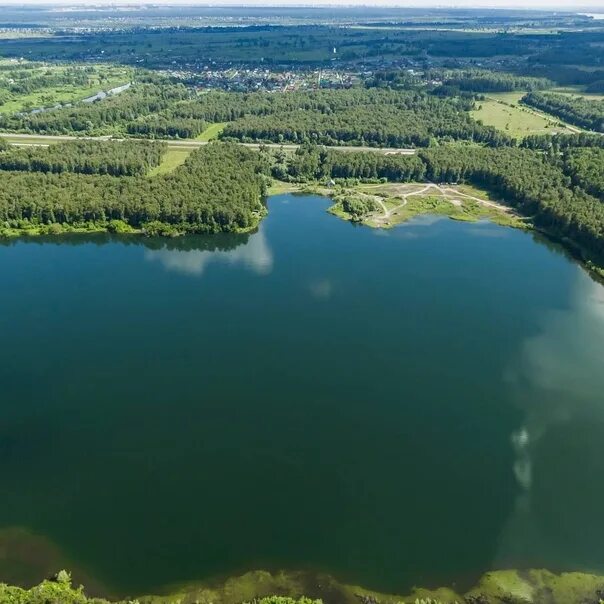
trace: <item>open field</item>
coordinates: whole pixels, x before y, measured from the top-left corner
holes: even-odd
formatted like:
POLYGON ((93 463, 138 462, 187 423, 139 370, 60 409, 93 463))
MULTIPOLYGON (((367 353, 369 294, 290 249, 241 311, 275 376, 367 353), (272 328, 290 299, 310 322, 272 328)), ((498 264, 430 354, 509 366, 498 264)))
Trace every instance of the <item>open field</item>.
POLYGON ((330 212, 345 220, 353 220, 374 228, 389 228, 405 222, 419 215, 426 214, 446 216, 452 219, 472 222, 488 220, 498 224, 520 228, 530 228, 529 223, 514 212, 512 208, 491 199, 488 194, 473 187, 452 185, 441 186, 431 183, 416 183, 400 184, 390 183, 375 185, 362 185, 337 191, 330 191, 329 195, 334 198, 335 203, 330 212), (354 217, 345 210, 345 199, 355 199, 366 205, 368 211, 362 216, 354 217))
POLYGON ((216 139, 223 130, 226 125, 226 121, 222 123, 218 123, 212 124, 203 132, 195 140, 203 141, 207 142, 211 140, 216 139))
POLYGON ((150 171, 149 176, 155 176, 168 173, 172 171, 184 163, 187 158, 194 149, 181 149, 169 148, 162 158, 161 164, 150 171))
MULTIPOLYGON (((86 71, 83 76, 86 80, 85 84, 70 80, 70 73, 74 73, 72 66, 39 64, 41 66, 31 69, 31 76, 40 78, 40 86, 28 93, 21 94, 16 92, 10 92, 10 98, 0 105, 0 113, 13 113, 80 101, 97 93, 102 90, 106 91, 128 83, 132 78, 132 69, 127 67, 99 65, 91 65, 86 67, 86 71), (58 85, 43 85, 44 79, 65 77, 65 81, 58 85)), ((5 78, 0 72, 0 89, 11 90, 12 79, 8 71, 5 78)), ((6 67, 18 69, 19 64, 2 61, 0 64, 6 67)), ((82 76, 83 70, 74 72, 82 76)))
POLYGON ((484 124, 495 127, 517 138, 521 138, 529 135, 541 134, 570 133, 578 129, 564 125, 560 126, 561 121, 555 117, 551 117, 519 104, 520 99, 524 96, 525 92, 511 92, 509 93, 490 93, 485 101, 477 101, 475 110, 470 113, 474 119, 481 120, 484 124))

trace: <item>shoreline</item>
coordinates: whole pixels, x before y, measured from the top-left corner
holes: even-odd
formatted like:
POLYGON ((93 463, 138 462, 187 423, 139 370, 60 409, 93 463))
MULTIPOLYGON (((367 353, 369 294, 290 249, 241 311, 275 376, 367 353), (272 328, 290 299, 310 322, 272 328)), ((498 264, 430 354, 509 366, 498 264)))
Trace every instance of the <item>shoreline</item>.
MULTIPOLYGON (((131 235, 137 237, 159 237, 169 239, 198 235, 210 235, 222 233, 239 234, 248 234, 257 230, 262 221, 269 213, 264 202, 272 196, 291 194, 296 195, 316 195, 330 199, 334 202, 326 211, 339 219, 371 228, 393 228, 419 216, 435 214, 453 220, 472 222, 488 221, 501 226, 526 230, 532 230, 559 245, 597 281, 604 284, 604 268, 590 259, 581 246, 568 239, 535 225, 530 218, 518 214, 514 208, 489 199, 481 199, 460 191, 456 191, 450 186, 442 186, 431 183, 388 183, 365 185, 365 187, 428 186, 436 187, 442 194, 446 192, 461 197, 462 202, 469 200, 491 206, 495 211, 481 213, 463 213, 459 211, 464 206, 452 203, 448 211, 434 211, 434 207, 414 209, 400 220, 386 221, 375 221, 369 216, 359 219, 343 210, 341 203, 335 198, 342 190, 335 190, 319 183, 292 183, 274 180, 263 200, 262 210, 255 213, 255 220, 250 226, 226 231, 178 231, 179 225, 158 222, 152 232, 142 228, 137 229, 120 220, 116 220, 101 224, 92 223, 86 226, 73 226, 56 223, 48 225, 33 225, 29 228, 0 227, 0 239, 13 240, 21 238, 26 239, 48 236, 60 238, 64 236, 83 234, 104 234, 131 235)), ((394 210, 406 207, 407 197, 414 195, 418 199, 432 199, 436 200, 437 196, 431 195, 420 196, 417 192, 403 194, 405 201, 394 210)), ((348 194, 364 194, 362 183, 348 188, 348 194)), ((397 217, 395 213, 387 215, 397 217)), ((489 196, 485 190, 484 195, 489 196)))
MULTIPOLYGON (((358 220, 343 210, 340 203, 333 200, 337 192, 318 183, 288 183, 279 181, 274 187, 270 194, 275 195, 291 194, 298 195, 316 195, 329 198, 335 203, 327 209, 327 212, 342 220, 370 228, 381 228, 390 229, 419 216, 433 214, 442 216, 452 220, 475 222, 486 220, 500 226, 534 231, 551 242, 558 245, 594 279, 604 285, 604 267, 594 262, 581 246, 570 240, 534 224, 530 217, 522 216, 511 206, 505 206, 500 202, 493 202, 498 206, 507 208, 509 217, 515 216, 518 220, 497 220, 495 214, 482 216, 456 216, 454 212, 448 213, 425 211, 419 211, 399 221, 386 224, 376 224, 363 219, 358 220)), ((432 183, 405 183, 419 186, 432 183)), ((393 185, 398 183, 383 183, 387 185, 393 185)), ((482 202, 493 203, 490 199, 482 202)))
POLYGON ((266 216, 266 212, 258 212, 252 225, 231 230, 219 231, 197 231, 177 230, 182 224, 154 223, 152 230, 148 228, 138 228, 132 227, 123 221, 113 221, 103 224, 92 223, 87 226, 72 226, 68 224, 54 223, 47 225, 33 225, 29 228, 14 228, 10 227, 0 228, 0 239, 12 240, 21 238, 25 239, 41 237, 55 237, 59 239, 65 236, 88 234, 92 235, 97 234, 130 235, 137 237, 160 237, 168 239, 196 235, 211 235, 223 233, 232 234, 247 234, 256 231, 262 220, 266 216), (111 222, 120 222, 119 228, 112 226, 111 222))
POLYGON ((502 602, 522 602, 528 604, 578 604, 601 601, 604 594, 604 577, 583 572, 571 572, 556 574, 544 569, 504 569, 484 572, 467 591, 449 587, 415 587, 406 595, 385 593, 342 582, 328 574, 309 571, 268 571, 258 570, 216 581, 190 582, 167 587, 165 593, 144 595, 136 597, 126 596, 118 600, 109 600, 89 595, 85 587, 76 588, 68 571, 60 570, 51 578, 29 588, 10 586, 0 583, 0 601, 53 601, 77 602, 81 604, 122 604, 135 602, 139 604, 180 604, 193 601, 198 604, 241 604, 251 602, 259 604, 388 604, 459 604, 463 603, 498 604, 502 602))

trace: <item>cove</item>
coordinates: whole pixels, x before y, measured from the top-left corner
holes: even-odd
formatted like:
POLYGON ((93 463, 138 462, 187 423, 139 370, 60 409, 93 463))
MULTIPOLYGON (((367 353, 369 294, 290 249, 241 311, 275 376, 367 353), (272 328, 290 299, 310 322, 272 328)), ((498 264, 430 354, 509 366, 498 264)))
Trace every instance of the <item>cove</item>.
MULTIPOLYGON (((0 351, 0 531, 20 527, 37 535, 112 593, 133 595, 161 590, 167 585, 261 569, 285 569, 329 572, 342 581, 399 594, 414 586, 470 586, 486 569, 541 568, 603 572, 604 430, 604 289, 558 248, 531 234, 486 223, 474 224, 424 217, 385 232, 349 224, 326 213, 328 199, 282 195, 269 199, 269 214, 255 234, 162 240, 100 236, 5 241, 0 247, 0 351)), ((33 546, 18 564, 0 559, 0 580, 41 580, 31 569, 40 557, 33 546)))

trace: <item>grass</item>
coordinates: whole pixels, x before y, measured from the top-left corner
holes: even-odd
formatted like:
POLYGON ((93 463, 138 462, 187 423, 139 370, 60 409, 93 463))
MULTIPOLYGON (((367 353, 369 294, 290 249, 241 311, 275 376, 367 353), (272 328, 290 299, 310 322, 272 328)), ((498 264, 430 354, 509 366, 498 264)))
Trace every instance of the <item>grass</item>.
POLYGON ((300 192, 301 186, 295 183, 290 183, 277 180, 273 180, 272 184, 268 191, 268 195, 280 195, 290 193, 295 193, 300 192))
POLYGON ((556 118, 547 116, 527 107, 518 104, 525 92, 512 92, 510 93, 499 93, 489 94, 485 101, 477 101, 475 110, 470 113, 474 119, 482 121, 485 125, 492 126, 516 138, 522 138, 529 135, 538 134, 553 134, 561 132, 572 132, 556 118))
POLYGON ((207 142, 213 140, 219 136, 219 135, 224 129, 227 124, 226 121, 222 123, 215 123, 210 125, 206 130, 196 137, 196 140, 207 142))
POLYGON ((5 141, 11 144, 20 145, 35 145, 46 146, 60 142, 65 142, 58 138, 54 139, 45 137, 35 137, 35 136, 24 138, 14 136, 9 133, 0 134, 0 138, 5 141))
MULTIPOLYGON (((469 222, 488 221, 504 226, 526 229, 530 227, 530 223, 502 204, 493 205, 494 200, 485 192, 469 185, 447 186, 439 189, 434 186, 423 192, 427 185, 418 183, 400 184, 391 183, 382 185, 360 185, 353 188, 326 193, 350 197, 359 196, 366 199, 370 196, 379 197, 390 214, 386 217, 382 208, 365 216, 361 223, 374 228, 389 228, 408 221, 420 215, 438 215, 456 220, 469 222)), ((329 212, 345 220, 353 220, 352 216, 346 213, 338 199, 330 209, 329 212)))
MULTIPOLYGON (((28 94, 17 95, 0 106, 0 113, 12 113, 44 107, 49 107, 59 104, 73 103, 93 95, 102 90, 106 91, 132 81, 132 70, 126 67, 99 65, 92 65, 93 70, 88 76, 88 82, 85 86, 77 84, 71 84, 67 83, 57 87, 41 88, 28 94)), ((44 65, 32 69, 32 76, 43 75, 50 72, 63 73, 67 68, 61 65, 44 65)), ((0 80, 0 88, 3 84, 0 80)))
POLYGON ((161 163, 149 172, 150 177, 169 173, 176 169, 178 166, 182 165, 193 150, 194 149, 169 148, 163 156, 161 163))

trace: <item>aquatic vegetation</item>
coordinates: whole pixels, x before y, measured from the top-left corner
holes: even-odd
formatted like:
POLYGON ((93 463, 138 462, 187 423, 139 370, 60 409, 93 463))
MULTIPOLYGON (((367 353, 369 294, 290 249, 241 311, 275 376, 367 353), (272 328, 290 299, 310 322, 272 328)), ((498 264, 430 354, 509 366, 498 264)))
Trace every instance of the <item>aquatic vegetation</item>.
MULTIPOLYGON (((503 570, 486 573, 474 588, 461 595, 447 588, 433 590, 417 589, 407 596, 382 594, 343 584, 328 576, 299 572, 281 572, 272 574, 266 571, 256 571, 228 579, 221 585, 210 587, 204 584, 188 585, 168 595, 142 596, 132 600, 121 600, 115 604, 265 604, 395 604, 563 604, 602 603, 604 594, 604 577, 580 573, 564 573, 557 575, 545 570, 503 570), (305 590, 316 593, 310 596, 300 595, 305 590)), ((62 570, 51 579, 29 589, 0 584, 0 604, 110 604, 108 600, 86 596, 83 586, 74 587, 69 572, 62 570)))

